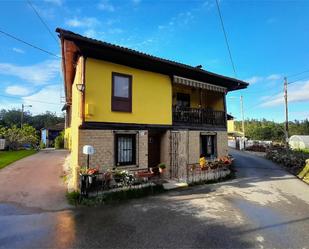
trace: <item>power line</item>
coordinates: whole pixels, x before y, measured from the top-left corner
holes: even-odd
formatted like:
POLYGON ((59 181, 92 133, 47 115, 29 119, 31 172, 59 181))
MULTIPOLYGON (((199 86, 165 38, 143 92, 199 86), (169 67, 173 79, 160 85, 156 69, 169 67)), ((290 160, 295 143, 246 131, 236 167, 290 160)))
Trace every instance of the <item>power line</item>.
POLYGON ((0 29, 0 33, 2 33, 2 34, 15 40, 25 44, 35 49, 40 50, 40 51, 48 54, 58 58, 61 58, 61 56, 59 56, 51 52, 41 48, 37 46, 23 40, 15 36, 1 30, 0 29))
MULTIPOLYGON (((30 102, 34 102, 47 104, 54 105, 58 105, 58 106, 62 104, 60 103, 46 102, 44 101, 27 99, 26 101, 30 102)), ((0 97, 8 98, 19 99, 20 101, 21 97, 17 97, 4 95, 0 95, 0 97)))
POLYGON ((41 22, 45 27, 54 40, 56 41, 57 45, 59 45, 58 41, 59 42, 55 37, 54 34, 50 29, 46 23, 40 15, 36 9, 33 5, 30 0, 27 0, 27 2, 29 5, 33 10, 41 22))
POLYGON ((287 78, 291 78, 305 73, 309 72, 309 70, 306 70, 301 72, 293 74, 287 76, 287 78))
POLYGON ((233 69, 235 76, 236 78, 237 76, 235 66, 232 56, 231 51, 228 40, 226 31, 225 29, 223 20, 219 4, 218 0, 216 0, 216 3, 220 19, 222 28, 224 34, 225 40, 229 54, 230 59, 233 69))
POLYGON ((288 85, 291 84, 301 81, 307 79, 309 79, 309 76, 305 76, 307 77, 304 77, 294 81, 288 82, 288 85))

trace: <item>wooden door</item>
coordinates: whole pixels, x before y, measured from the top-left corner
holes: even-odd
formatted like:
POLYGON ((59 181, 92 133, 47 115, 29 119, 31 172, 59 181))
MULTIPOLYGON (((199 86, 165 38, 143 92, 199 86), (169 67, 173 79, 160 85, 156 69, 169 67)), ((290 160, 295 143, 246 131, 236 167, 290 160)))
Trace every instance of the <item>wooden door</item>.
POLYGON ((148 167, 153 167, 157 166, 160 162, 160 134, 153 134, 149 133, 148 138, 148 167))

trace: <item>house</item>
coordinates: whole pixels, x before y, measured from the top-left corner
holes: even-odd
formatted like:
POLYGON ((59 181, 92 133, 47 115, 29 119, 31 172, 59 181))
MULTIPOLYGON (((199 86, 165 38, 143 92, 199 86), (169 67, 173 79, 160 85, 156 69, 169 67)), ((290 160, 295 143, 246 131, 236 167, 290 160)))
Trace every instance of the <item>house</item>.
POLYGON ((41 142, 47 147, 54 147, 54 143, 55 139, 60 133, 60 132, 64 130, 64 123, 58 123, 58 124, 51 126, 42 128, 41 131, 41 142))
POLYGON ((185 179, 187 164, 199 162, 200 153, 205 154, 209 159, 227 155, 226 94, 230 91, 246 88, 248 83, 203 70, 200 66, 195 67, 160 58, 119 46, 89 38, 58 28, 57 31, 61 40, 64 79, 66 103, 63 109, 66 111, 66 137, 71 150, 71 165, 75 175, 76 185, 78 168, 86 165, 86 156, 82 154, 82 148, 85 144, 94 146, 95 152, 90 161, 92 167, 113 167, 135 171, 140 170, 146 170, 161 163, 165 163, 167 167, 166 177, 181 180, 185 179))
POLYGON ((228 142, 228 146, 234 148, 238 149, 238 150, 243 148, 243 143, 241 143, 243 135, 244 134, 240 131, 237 131, 236 128, 234 121, 235 118, 232 115, 228 114, 227 115, 227 124, 228 142))

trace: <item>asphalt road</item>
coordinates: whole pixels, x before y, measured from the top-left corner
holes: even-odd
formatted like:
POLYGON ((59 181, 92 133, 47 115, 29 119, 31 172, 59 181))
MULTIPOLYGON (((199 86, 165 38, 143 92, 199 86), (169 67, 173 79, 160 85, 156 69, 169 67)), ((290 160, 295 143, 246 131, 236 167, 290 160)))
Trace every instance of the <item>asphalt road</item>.
POLYGON ((0 248, 309 248, 309 186, 282 170, 276 165, 264 159, 241 152, 231 151, 236 159, 237 179, 218 184, 198 186, 161 195, 98 208, 87 208, 59 211, 49 211, 4 203, 0 204, 0 248))

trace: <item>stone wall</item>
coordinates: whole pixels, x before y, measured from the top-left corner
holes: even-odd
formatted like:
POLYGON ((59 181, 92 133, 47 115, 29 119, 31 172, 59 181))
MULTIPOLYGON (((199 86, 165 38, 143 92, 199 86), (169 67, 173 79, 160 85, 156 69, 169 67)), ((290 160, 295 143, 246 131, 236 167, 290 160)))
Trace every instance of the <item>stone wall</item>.
MULTIPOLYGON (((114 144, 115 140, 115 132, 121 133, 121 131, 105 130, 80 130, 79 143, 79 152, 78 159, 80 167, 86 166, 87 162, 87 156, 82 153, 83 145, 92 145, 95 150, 95 154, 90 157, 90 167, 111 168, 115 167, 115 154, 114 150, 115 146, 114 144)), ((147 131, 123 131, 123 133, 130 132, 137 132, 136 145, 136 165, 131 166, 119 167, 117 168, 123 168, 127 169, 138 168, 140 169, 148 167, 148 155, 147 157, 148 149, 148 135, 147 131)))
MULTIPOLYGON (((176 133, 176 139, 178 139, 177 162, 178 166, 177 173, 179 180, 186 180, 187 176, 187 164, 198 164, 200 155, 200 138, 201 132, 208 132, 204 130, 201 131, 177 130, 179 131, 173 131, 173 133, 176 133)), ((227 136, 227 131, 215 131, 217 138, 217 156, 220 157, 228 155, 227 136)), ((164 160, 171 162, 170 154, 171 155, 170 147, 168 151, 167 150, 161 148, 161 157, 163 152, 164 160)), ((162 143, 165 149, 170 143, 171 136, 167 134, 161 142, 161 146, 162 148, 162 143)), ((168 172, 170 169, 170 163, 168 163, 168 172)))

